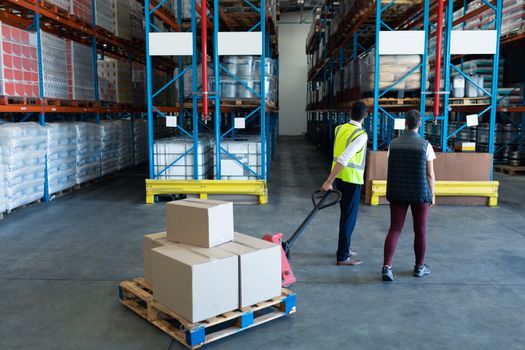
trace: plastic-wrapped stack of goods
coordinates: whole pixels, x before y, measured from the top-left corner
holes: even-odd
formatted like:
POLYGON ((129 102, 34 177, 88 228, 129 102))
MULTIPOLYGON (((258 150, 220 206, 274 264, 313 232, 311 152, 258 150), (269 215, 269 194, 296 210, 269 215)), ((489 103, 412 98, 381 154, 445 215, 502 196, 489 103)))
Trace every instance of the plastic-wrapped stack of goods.
POLYGON ((53 194, 74 186, 76 182, 76 129, 74 123, 46 123, 47 137, 47 157, 48 187, 49 193, 53 194))
POLYGON ((132 78, 133 100, 133 106, 138 107, 142 107, 146 105, 146 95, 145 72, 145 67, 143 64, 136 62, 132 62, 132 78))
POLYGON ((70 6, 70 1, 72 0, 47 0, 48 3, 52 5, 54 5, 64 10, 69 10, 70 6))
POLYGON ((119 130, 119 170, 127 168, 133 165, 134 151, 133 141, 132 126, 131 120, 118 120, 119 130))
POLYGON ((101 121, 100 126, 100 138, 101 146, 100 144, 101 162, 101 175, 104 176, 115 172, 119 170, 119 146, 120 126, 118 121, 101 121))
POLYGON ((1 31, 0 42, 0 95, 16 97, 30 97, 35 98, 39 97, 38 61, 37 44, 36 34, 30 32, 15 28, 0 22, 1 31))
POLYGON ((138 39, 142 41, 146 40, 145 39, 144 22, 144 13, 143 6, 140 2, 136 1, 130 1, 131 9, 131 35, 132 39, 138 39))
MULTIPOLYGON (((180 10, 182 19, 190 19, 191 17, 191 0, 180 0, 181 4, 181 8, 180 10)), ((172 0, 172 10, 175 16, 178 18, 179 11, 178 6, 178 0, 172 0)))
POLYGON ((134 138, 135 164, 140 164, 146 162, 148 159, 148 136, 147 119, 135 119, 134 124, 134 138))
POLYGON ((47 98, 68 99, 69 95, 67 74, 63 74, 67 65, 67 58, 66 40, 55 36, 41 30, 42 66, 44 86, 44 96, 47 98))
MULTIPOLYGON (((241 140, 225 140, 221 142, 221 147, 225 149, 229 154, 221 152, 221 178, 225 180, 254 180, 258 178, 253 172, 257 174, 261 174, 261 145, 260 138, 253 137, 241 140), (230 155, 235 156, 234 160, 230 155)), ((214 155, 214 165, 216 162, 216 158, 214 155)))
POLYGON ((28 123, 7 123, 0 126, 0 146, 2 149, 2 159, 4 170, 4 176, 6 200, 6 210, 11 210, 42 198, 44 194, 45 162, 46 157, 47 135, 46 129, 35 123, 30 122, 28 123))
MULTIPOLYGON (((390 87, 421 63, 421 56, 417 55, 381 55, 380 60, 379 89, 386 89, 390 87)), ((375 59, 373 50, 360 61, 361 85, 361 92, 368 92, 373 91, 374 87, 375 59)), ((416 90, 421 88, 421 75, 420 71, 416 71, 394 87, 392 91, 409 90, 416 90)))
MULTIPOLYGON (((257 96, 261 91, 261 60, 259 56, 226 56, 224 59, 224 65, 228 71, 243 81, 251 90, 242 84, 225 72, 221 73, 221 94, 223 99, 247 99, 258 98, 257 96)), ((267 100, 274 101, 277 97, 277 88, 276 67, 273 59, 267 58, 265 65, 265 91, 267 100)))
POLYGON ((92 49, 89 47, 67 39, 67 58, 68 76, 69 98, 74 100, 91 101, 95 99, 94 75, 93 64, 93 58, 92 49))
MULTIPOLYGON (((488 16, 487 15, 487 11, 483 12, 469 18, 465 21, 465 25, 464 30, 477 30, 482 28, 484 21, 484 17, 488 16)), ((470 13, 484 5, 483 0, 474 0, 469 3, 467 9, 466 14, 470 14, 470 13)))
MULTIPOLYGON (((154 147, 155 171, 157 179, 176 180, 190 180, 194 179, 194 160, 193 141, 181 138, 170 138, 156 141, 154 147)), ((198 152, 198 179, 209 179, 212 173, 213 165, 211 158, 212 149, 210 139, 203 139, 199 140, 197 154, 198 152)))
POLYGON ((0 214, 6 211, 6 202, 5 187, 4 170, 3 157, 2 148, 0 145, 0 214))
POLYGON ((129 0, 112 0, 113 10, 113 18, 115 25, 115 34, 119 37, 131 41, 132 37, 131 26, 131 5, 129 0))
MULTIPOLYGON (((524 32, 525 26, 525 2, 522 0, 504 0, 503 3, 502 15, 501 32, 501 36, 511 35, 524 32)), ((490 24, 495 18, 495 13, 491 10, 487 10, 484 14, 484 18, 483 25, 485 26, 490 24)))
POLYGON ((80 184, 98 178, 100 175, 100 149, 101 145, 100 140, 101 139, 100 134, 101 130, 98 124, 85 122, 75 123, 76 135, 76 184, 80 184))
POLYGON ((98 61, 98 74, 100 79, 109 89, 104 91, 101 84, 100 92, 101 100, 105 101, 116 102, 120 104, 132 104, 133 100, 132 77, 132 70, 130 62, 123 61, 107 57, 105 57, 103 61, 98 61))
POLYGON ((115 22, 113 16, 113 0, 107 1, 109 0, 96 0, 95 2, 96 22, 97 26, 101 27, 106 30, 112 33, 115 33, 115 22))
POLYGON ((88 23, 92 23, 92 0, 69 0, 70 2, 70 13, 88 23))
MULTIPOLYGON (((155 97, 153 103, 159 106, 174 106, 176 103, 178 94, 177 83, 173 83, 166 88, 159 94, 155 97)), ((170 75, 169 73, 159 70, 154 70, 153 79, 153 93, 155 93, 165 86, 169 82, 174 78, 174 75, 170 75)), ((187 89, 187 85, 189 88, 188 94, 191 96, 191 73, 187 73, 185 76, 185 92, 187 89), (186 86, 186 78, 190 78, 190 79, 186 86)))

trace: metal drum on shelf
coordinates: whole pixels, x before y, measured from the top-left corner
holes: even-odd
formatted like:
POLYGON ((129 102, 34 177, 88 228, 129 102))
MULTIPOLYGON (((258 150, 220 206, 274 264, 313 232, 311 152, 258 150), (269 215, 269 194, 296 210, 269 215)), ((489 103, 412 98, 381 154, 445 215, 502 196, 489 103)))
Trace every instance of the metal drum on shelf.
POLYGON ((234 79, 224 79, 224 78, 220 81, 221 85, 221 94, 222 98, 233 99, 237 98, 237 86, 238 82, 234 79))

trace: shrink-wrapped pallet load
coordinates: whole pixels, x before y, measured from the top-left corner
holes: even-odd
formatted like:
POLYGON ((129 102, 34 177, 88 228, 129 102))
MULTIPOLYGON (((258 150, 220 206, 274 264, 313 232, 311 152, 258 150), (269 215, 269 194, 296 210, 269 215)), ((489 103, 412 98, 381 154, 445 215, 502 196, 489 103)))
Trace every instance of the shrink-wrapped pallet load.
POLYGON ((133 104, 132 77, 132 68, 130 62, 118 60, 110 57, 105 57, 103 61, 98 60, 98 73, 101 85, 100 88, 101 95, 101 100, 105 101, 116 102, 120 104, 133 104))
POLYGON ((112 33, 115 33, 115 23, 113 17, 113 4, 114 0, 96 0, 95 3, 96 22, 97 26, 101 27, 106 30, 112 33))
POLYGON ((72 187, 76 184, 76 160, 77 144, 76 129, 74 123, 46 123, 47 137, 47 162, 48 186, 49 194, 53 194, 72 187))
POLYGON ((41 43, 42 66, 44 89, 44 95, 46 98, 65 99, 69 99, 68 77, 66 68, 67 66, 67 53, 66 40, 43 31, 41 31, 41 43))
POLYGON ((0 95, 4 96, 15 97, 35 98, 39 97, 38 55, 36 34, 13 27, 0 22, 1 33, 0 40, 0 95))
POLYGON ((134 158, 133 133, 132 125, 130 120, 118 120, 119 130, 119 170, 127 168, 134 164, 133 158, 134 158))
POLYGON ((148 134, 147 119, 136 119, 134 122, 134 144, 135 160, 135 164, 139 164, 144 163, 148 160, 148 134))
POLYGON ((46 157, 47 135, 46 129, 36 123, 28 122, 30 123, 23 122, 19 123, 8 123, 0 125, 0 146, 2 150, 2 160, 4 171, 4 177, 6 202, 6 209, 8 211, 40 199, 44 196, 45 161, 46 157))
POLYGON ((79 122, 75 124, 77 144, 76 149, 76 184, 81 184, 99 177, 100 175, 100 149, 101 145, 100 141, 101 137, 100 128, 98 124, 85 122, 79 122))
POLYGON ((101 135, 100 136, 101 170, 101 175, 104 176, 115 172, 119 170, 119 146, 120 126, 117 121, 101 121, 100 126, 101 135))
POLYGON ((68 78, 68 94, 70 99, 80 101, 93 101, 95 98, 94 73, 93 64, 93 53, 91 47, 86 46, 70 40, 67 40, 67 56, 68 78))

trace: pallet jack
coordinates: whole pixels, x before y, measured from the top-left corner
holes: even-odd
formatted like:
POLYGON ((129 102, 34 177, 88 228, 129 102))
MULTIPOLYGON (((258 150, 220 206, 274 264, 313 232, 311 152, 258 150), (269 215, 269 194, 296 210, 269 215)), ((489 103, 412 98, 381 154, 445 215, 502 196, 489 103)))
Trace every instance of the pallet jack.
POLYGON ((341 191, 334 190, 323 192, 318 190, 312 194, 312 202, 314 207, 308 215, 288 240, 284 241, 284 233, 278 233, 273 235, 269 234, 266 235, 262 238, 267 241, 281 246, 281 258, 282 262, 281 266, 282 272, 282 287, 288 287, 292 285, 296 282, 296 278, 293 272, 289 261, 292 247, 296 241, 301 235, 309 224, 319 211, 337 204, 341 201, 342 195, 341 191))

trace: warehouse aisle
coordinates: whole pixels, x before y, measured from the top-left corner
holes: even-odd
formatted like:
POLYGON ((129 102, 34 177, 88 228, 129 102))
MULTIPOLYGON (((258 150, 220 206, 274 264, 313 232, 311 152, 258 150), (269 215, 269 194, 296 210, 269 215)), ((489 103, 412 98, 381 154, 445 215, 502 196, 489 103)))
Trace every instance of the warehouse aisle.
MULTIPOLYGON (((410 276, 413 263, 410 226, 404 231, 395 260, 397 280, 387 285, 380 281, 383 239, 388 225, 388 208, 363 206, 353 245, 365 262, 362 266, 350 268, 334 266, 337 237, 337 208, 329 209, 317 217, 293 251, 293 265, 299 281, 295 288, 298 298, 298 313, 290 318, 285 318, 211 345, 209 349, 330 349, 347 347, 355 349, 480 348, 519 349, 525 342, 525 277, 523 273, 525 244, 525 178, 511 178, 506 176, 502 179, 501 206, 495 209, 483 208, 437 207, 432 210, 428 231, 428 263, 434 271, 430 278, 416 279, 410 276)), ((133 278, 142 275, 142 234, 164 230, 164 209, 162 205, 148 206, 143 204, 143 174, 133 172, 71 194, 53 202, 15 211, 0 222, 0 307, 3 315, 0 330, 0 349, 169 349, 171 341, 168 337, 119 304, 117 294, 119 280, 133 278)), ((270 206, 235 206, 236 230, 258 237, 269 231, 290 234, 310 210, 310 193, 321 185, 329 166, 315 148, 301 138, 282 138, 277 158, 273 164, 270 183, 270 206)), ((183 349, 176 342, 171 349, 183 349)))

